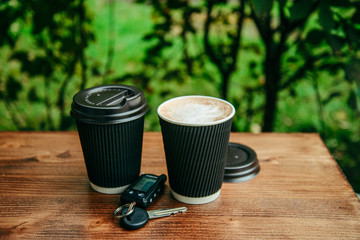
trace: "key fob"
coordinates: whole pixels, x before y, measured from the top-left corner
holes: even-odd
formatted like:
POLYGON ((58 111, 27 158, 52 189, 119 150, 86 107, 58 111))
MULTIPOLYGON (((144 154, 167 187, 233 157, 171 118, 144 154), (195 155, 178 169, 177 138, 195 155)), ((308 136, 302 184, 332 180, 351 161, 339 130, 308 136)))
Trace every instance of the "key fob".
MULTIPOLYGON (((149 216, 146 210, 142 209, 143 208, 134 207, 134 209, 133 213, 127 216, 120 219, 120 223, 123 228, 130 230, 135 230, 143 227, 144 226, 145 226, 149 219, 149 216)), ((120 213, 125 215, 128 209, 128 208, 124 208, 120 213)))
POLYGON ((161 192, 163 190, 165 182, 167 178, 165 174, 158 176, 151 174, 142 174, 139 178, 128 187, 121 195, 121 200, 122 204, 130 203, 132 202, 136 202, 136 206, 145 209, 149 208, 148 207, 161 192))

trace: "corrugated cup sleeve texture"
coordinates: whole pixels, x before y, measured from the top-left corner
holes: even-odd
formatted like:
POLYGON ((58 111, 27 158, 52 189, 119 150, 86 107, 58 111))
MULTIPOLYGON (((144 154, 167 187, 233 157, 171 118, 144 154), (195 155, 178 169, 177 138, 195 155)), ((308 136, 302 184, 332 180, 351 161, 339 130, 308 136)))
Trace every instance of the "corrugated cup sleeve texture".
POLYGON ((78 121, 77 122, 77 127, 82 147, 88 175, 90 182, 98 186, 110 188, 120 187, 130 184, 138 177, 140 173, 144 120, 144 116, 135 120, 123 123, 104 125, 90 124, 78 121))
POLYGON ((169 178, 169 182, 172 190, 181 195, 189 197, 204 197, 215 193, 220 190, 223 181, 225 162, 227 152, 232 121, 232 119, 216 125, 206 126, 185 126, 173 124, 159 118, 162 132, 169 178))

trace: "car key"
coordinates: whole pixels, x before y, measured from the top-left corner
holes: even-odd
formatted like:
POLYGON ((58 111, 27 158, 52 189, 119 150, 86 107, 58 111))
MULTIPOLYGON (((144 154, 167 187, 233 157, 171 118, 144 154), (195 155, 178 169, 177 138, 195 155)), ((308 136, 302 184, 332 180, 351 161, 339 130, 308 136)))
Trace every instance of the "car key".
POLYGON ((127 217, 125 217, 121 218, 120 221, 121 225, 126 229, 131 230, 135 230, 140 228, 146 225, 147 222, 151 219, 165 217, 181 212, 184 212, 188 209, 185 207, 183 207, 168 209, 155 210, 147 211, 143 209, 138 207, 134 207, 134 209, 132 213, 128 215, 126 216, 126 215, 128 211, 128 208, 123 208, 121 211, 121 215, 123 215, 127 217))

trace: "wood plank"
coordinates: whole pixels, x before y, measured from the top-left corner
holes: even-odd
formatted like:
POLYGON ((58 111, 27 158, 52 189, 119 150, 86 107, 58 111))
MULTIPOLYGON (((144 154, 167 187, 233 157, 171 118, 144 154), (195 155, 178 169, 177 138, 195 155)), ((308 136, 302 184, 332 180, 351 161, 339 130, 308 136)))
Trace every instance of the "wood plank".
MULTIPOLYGON (((164 193, 148 209, 171 208, 186 205, 189 211, 174 216, 150 221, 146 227, 136 231, 127 231, 121 228, 112 216, 113 212, 120 203, 119 195, 108 195, 97 193, 89 187, 79 139, 76 132, 0 132, 0 239, 62 239, 66 238, 107 239, 119 238, 128 239, 327 239, 360 239, 360 203, 334 160, 318 135, 297 133, 292 134, 274 133, 259 134, 231 133, 231 141, 248 145, 257 152, 261 169, 259 175, 247 182, 239 183, 224 183, 220 198, 211 203, 203 205, 188 205, 177 202, 170 196, 168 182, 164 193)), ((142 173, 167 174, 161 133, 146 132, 144 136, 142 168, 142 173)))

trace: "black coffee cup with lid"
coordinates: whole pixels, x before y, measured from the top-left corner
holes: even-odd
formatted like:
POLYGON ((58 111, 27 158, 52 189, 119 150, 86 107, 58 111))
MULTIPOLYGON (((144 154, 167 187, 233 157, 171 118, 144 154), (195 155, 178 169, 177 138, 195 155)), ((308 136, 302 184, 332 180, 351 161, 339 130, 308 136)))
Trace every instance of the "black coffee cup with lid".
POLYGON ((110 194, 117 194, 122 192, 138 177, 140 173, 143 133, 144 127, 144 116, 149 108, 143 92, 136 87, 123 85, 104 85, 83 90, 75 94, 71 108, 71 115, 76 121, 79 136, 91 187, 98 192, 110 194))

